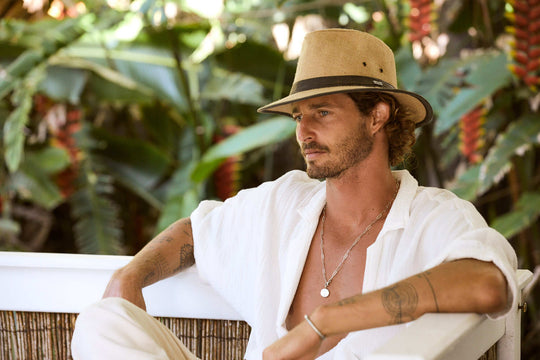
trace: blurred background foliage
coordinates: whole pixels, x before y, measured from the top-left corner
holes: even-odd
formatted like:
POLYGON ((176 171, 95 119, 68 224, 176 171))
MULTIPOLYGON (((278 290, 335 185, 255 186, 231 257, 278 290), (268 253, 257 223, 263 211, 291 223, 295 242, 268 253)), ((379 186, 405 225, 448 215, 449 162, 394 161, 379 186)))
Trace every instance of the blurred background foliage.
POLYGON ((524 318, 523 358, 540 359, 539 289, 535 287, 540 271, 540 113, 540 0, 368 0, 352 2, 333 0, 2 0, 0 7, 0 155, 0 250, 134 254, 155 234, 179 217, 188 216, 201 199, 226 199, 242 188, 254 186, 304 165, 294 142, 294 122, 284 117, 257 114, 256 108, 288 93, 294 74, 295 62, 304 33, 327 27, 352 28, 370 32, 386 41, 396 53, 400 87, 423 94, 433 105, 437 120, 418 130, 414 156, 401 166, 410 170, 422 185, 444 187, 473 202, 490 224, 504 234, 517 251, 521 267, 535 271, 534 283, 525 290, 530 307, 524 318))

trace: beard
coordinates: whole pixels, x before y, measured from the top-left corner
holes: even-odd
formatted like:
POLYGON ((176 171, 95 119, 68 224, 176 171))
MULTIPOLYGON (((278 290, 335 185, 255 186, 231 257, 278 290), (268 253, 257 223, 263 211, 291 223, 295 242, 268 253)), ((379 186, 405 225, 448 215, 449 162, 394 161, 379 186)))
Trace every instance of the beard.
POLYGON ((332 151, 329 147, 314 143, 310 143, 302 145, 302 154, 306 160, 304 151, 308 149, 315 149, 324 151, 333 157, 319 163, 321 164, 316 164, 316 161, 306 161, 307 168, 306 170, 307 174, 310 178, 319 179, 338 178, 347 170, 367 158, 372 151, 373 145, 373 139, 364 127, 360 126, 359 131, 346 137, 334 146, 332 151))

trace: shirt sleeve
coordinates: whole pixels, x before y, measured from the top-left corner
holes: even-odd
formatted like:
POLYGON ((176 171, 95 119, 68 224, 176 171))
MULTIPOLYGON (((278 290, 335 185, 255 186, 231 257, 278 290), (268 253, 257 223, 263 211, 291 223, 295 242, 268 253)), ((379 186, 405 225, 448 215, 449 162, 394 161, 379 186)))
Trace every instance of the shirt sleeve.
POLYGON ((312 189, 317 187, 318 182, 308 178, 303 171, 291 171, 275 181, 265 183, 255 188, 240 191, 236 196, 223 202, 213 201, 203 201, 191 215, 194 244, 194 252, 197 269, 201 278, 208 282, 251 325, 264 309, 274 308, 279 298, 279 269, 276 260, 280 258, 281 245, 290 239, 290 230, 294 225, 298 201, 306 196, 312 189), (275 294, 274 298, 266 294, 275 294))
POLYGON ((491 319, 496 319, 506 315, 509 311, 517 306, 518 293, 516 272, 517 268, 517 258, 515 252, 509 242, 497 231, 489 227, 485 221, 472 204, 457 198, 442 204, 434 211, 436 213, 444 212, 444 216, 440 216, 435 229, 439 237, 444 237, 446 241, 440 242, 442 247, 427 266, 425 270, 445 262, 461 259, 470 258, 492 263, 497 266, 505 277, 508 285, 507 298, 507 307, 500 312, 487 314, 491 319))

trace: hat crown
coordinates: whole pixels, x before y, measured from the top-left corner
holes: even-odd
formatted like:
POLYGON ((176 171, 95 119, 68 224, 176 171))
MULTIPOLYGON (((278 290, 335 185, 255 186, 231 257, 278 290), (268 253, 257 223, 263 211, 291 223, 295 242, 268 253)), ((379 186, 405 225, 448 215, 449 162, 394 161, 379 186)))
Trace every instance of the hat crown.
POLYGON ((294 81, 289 95, 258 109, 259 112, 276 113, 290 115, 295 102, 314 97, 339 93, 364 92, 382 92, 391 95, 399 103, 401 115, 416 122, 417 127, 427 123, 433 119, 433 111, 427 100, 418 94, 397 88, 397 79, 394 55, 391 49, 381 40, 367 33, 348 29, 327 29, 313 32, 306 35, 298 63, 294 81))
POLYGON ((295 75, 294 84, 307 79, 337 76, 361 76, 381 80, 397 88, 397 81, 394 57, 392 50, 381 40, 367 33, 348 29, 329 29, 311 32, 307 34, 304 40, 295 75))

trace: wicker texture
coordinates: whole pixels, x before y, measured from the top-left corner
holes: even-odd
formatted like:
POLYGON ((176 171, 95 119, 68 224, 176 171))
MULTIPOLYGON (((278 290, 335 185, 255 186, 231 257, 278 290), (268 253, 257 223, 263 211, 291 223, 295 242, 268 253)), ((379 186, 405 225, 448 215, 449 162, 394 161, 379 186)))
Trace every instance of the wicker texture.
POLYGON ((37 313, 4 311, 0 311, 0 359, 67 359, 71 359, 70 344, 71 336, 73 332, 76 314, 48 313, 37 313))
MULTIPOLYGON (((70 344, 77 314, 0 311, 0 360, 72 360, 70 344)), ((171 318, 157 318, 182 340, 187 347, 202 360, 241 360, 246 349, 251 328, 243 321, 192 319, 171 318)), ((479 359, 484 360, 490 360, 497 359, 495 345, 479 359)))
MULTIPOLYGON (((0 360, 67 360, 72 359, 70 344, 77 314, 55 313, 0 311, 0 360)), ((176 334, 186 346, 202 360, 229 359, 235 360, 243 358, 249 336, 250 329, 246 322, 238 321, 168 318, 157 318, 176 334)))

